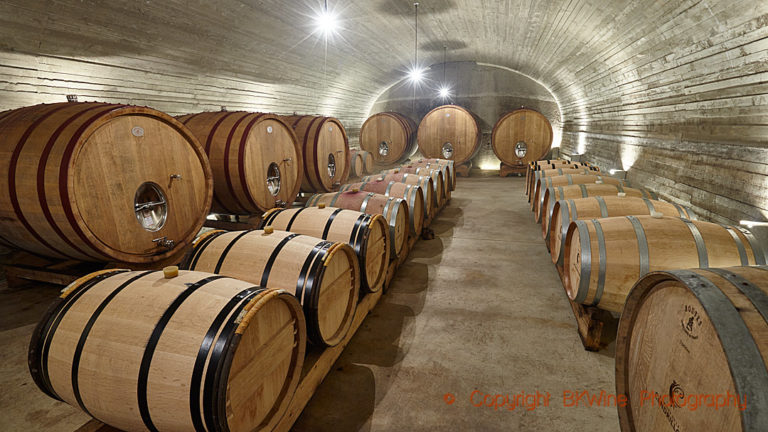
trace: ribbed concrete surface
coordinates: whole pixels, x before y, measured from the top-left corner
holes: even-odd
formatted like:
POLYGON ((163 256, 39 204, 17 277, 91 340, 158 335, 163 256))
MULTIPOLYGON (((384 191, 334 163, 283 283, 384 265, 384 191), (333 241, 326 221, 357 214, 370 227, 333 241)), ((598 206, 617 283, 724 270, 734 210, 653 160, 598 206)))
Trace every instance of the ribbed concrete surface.
MULTIPOLYGON (((524 197, 522 178, 487 177, 460 178, 451 202, 433 226, 438 238, 418 243, 407 263, 401 268, 391 288, 361 327, 294 427, 298 431, 483 430, 618 431, 617 409, 611 407, 564 407, 563 391, 615 392, 613 352, 599 353, 584 352, 576 330, 575 321, 561 284, 524 197), (488 394, 550 393, 549 406, 528 411, 521 407, 513 410, 473 406, 470 398, 475 390, 488 394), (443 400, 446 393, 454 394, 456 400, 450 405, 443 400)), ((474 403, 482 402, 478 392, 474 394, 474 403)))

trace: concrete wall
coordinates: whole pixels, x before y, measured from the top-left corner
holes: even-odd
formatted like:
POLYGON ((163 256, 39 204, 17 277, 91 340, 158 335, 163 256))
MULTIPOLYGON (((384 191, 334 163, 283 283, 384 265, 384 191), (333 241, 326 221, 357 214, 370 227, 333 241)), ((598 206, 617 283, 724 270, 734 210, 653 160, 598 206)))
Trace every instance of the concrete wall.
POLYGON ((553 145, 559 145, 562 128, 559 108, 553 96, 543 85, 524 75, 506 68, 472 62, 447 62, 444 68, 442 63, 433 65, 426 71, 424 80, 415 86, 410 80, 400 81, 381 94, 373 105, 370 114, 386 111, 395 111, 411 117, 418 123, 429 111, 438 106, 450 103, 459 105, 468 109, 477 116, 482 132, 481 150, 473 161, 474 165, 491 169, 499 169, 499 159, 494 155, 491 145, 491 135, 494 125, 500 117, 510 111, 524 107, 536 110, 544 114, 553 126, 554 137, 553 145), (444 99, 439 96, 439 90, 444 86, 450 89, 450 96, 444 99))

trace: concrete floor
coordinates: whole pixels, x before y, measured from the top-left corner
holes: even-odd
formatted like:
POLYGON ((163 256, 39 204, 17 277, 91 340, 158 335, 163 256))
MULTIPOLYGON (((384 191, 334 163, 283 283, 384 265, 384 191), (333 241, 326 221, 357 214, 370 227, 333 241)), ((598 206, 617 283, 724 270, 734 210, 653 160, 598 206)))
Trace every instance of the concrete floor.
MULTIPOLYGON (((619 431, 615 407, 563 407, 563 391, 615 392, 613 347, 599 354, 583 351, 566 297, 523 194, 524 179, 484 176, 460 179, 451 203, 432 226, 437 239, 418 242, 387 293, 368 317, 295 425, 295 431, 476 430, 619 431), (509 395, 538 392, 551 394, 549 405, 529 410, 472 406, 481 401, 480 394, 509 395)), ((0 431, 48 430, 70 432, 89 419, 78 411, 43 395, 33 384, 26 368, 26 349, 34 325, 57 292, 56 288, 37 288, 21 291, 0 290, 0 390, 0 431)))

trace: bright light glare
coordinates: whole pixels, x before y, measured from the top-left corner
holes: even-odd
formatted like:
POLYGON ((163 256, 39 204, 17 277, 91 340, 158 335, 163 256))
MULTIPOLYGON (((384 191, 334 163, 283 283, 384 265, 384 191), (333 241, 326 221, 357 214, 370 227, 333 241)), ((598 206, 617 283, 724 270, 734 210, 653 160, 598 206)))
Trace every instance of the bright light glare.
POLYGON ((409 73, 408 75, 411 81, 415 83, 416 83, 420 82, 423 78, 424 77, 423 70, 419 68, 413 68, 409 73))
POLYGON ((318 32, 322 33, 326 37, 331 35, 335 33, 338 27, 338 23, 337 16, 333 12, 328 10, 323 10, 315 19, 316 26, 318 32))
POLYGON ((439 91, 439 93, 440 97, 444 99, 450 96, 450 89, 447 87, 442 87, 439 91))
POLYGON ((752 228, 756 226, 765 227, 763 226, 768 226, 768 222, 751 221, 745 220, 741 220, 739 225, 747 226, 748 228, 752 228))
POLYGON ((616 173, 616 170, 614 169, 610 169, 609 172, 612 176, 613 175, 616 173))

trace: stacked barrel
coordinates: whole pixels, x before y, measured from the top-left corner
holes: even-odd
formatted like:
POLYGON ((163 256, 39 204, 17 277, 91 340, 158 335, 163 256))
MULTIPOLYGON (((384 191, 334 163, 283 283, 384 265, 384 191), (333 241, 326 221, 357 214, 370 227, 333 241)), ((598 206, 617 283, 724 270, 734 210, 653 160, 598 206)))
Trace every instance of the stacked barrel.
POLYGON ((768 345, 764 336, 768 328, 768 274, 765 251, 751 232, 743 228, 696 220, 692 212, 684 205, 662 201, 652 192, 623 180, 607 176, 591 165, 557 160, 530 163, 526 192, 569 299, 580 307, 592 307, 620 315, 616 351, 616 392, 627 398, 627 405, 618 405, 622 430, 660 430, 672 424, 676 430, 704 430, 714 427, 719 430, 761 430, 768 427, 768 401, 764 392, 768 385, 768 372, 764 359, 768 357, 768 345), (717 410, 697 409, 688 395, 725 395, 729 393, 741 398, 742 404, 730 403, 717 410), (691 403, 688 410, 675 409, 691 403))

